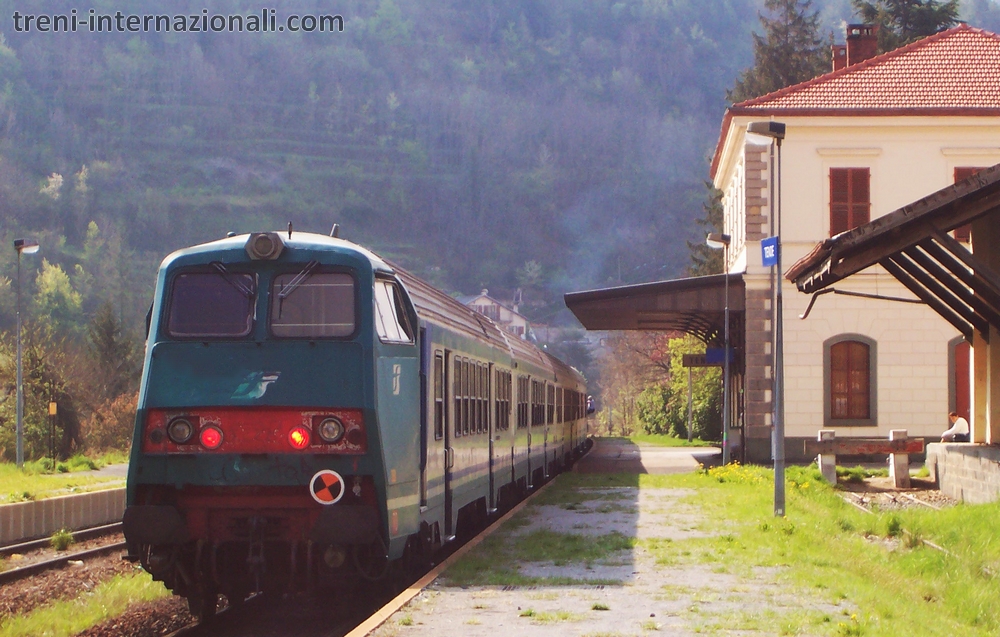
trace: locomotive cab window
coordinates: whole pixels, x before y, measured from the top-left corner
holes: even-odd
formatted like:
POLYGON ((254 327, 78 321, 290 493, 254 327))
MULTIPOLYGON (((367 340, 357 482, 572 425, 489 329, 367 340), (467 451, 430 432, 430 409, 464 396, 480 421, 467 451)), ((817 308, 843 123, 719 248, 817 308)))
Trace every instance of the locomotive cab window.
POLYGON ((301 338, 348 337, 355 332, 355 284, 352 276, 345 273, 313 273, 303 280, 300 274, 289 273, 276 276, 272 285, 270 324, 271 333, 277 337, 301 338))
POLYGON ((379 279, 375 281, 374 292, 375 328, 380 339, 384 342, 413 343, 413 333, 400 288, 394 281, 379 279))
POLYGON ((246 273, 234 273, 224 269, 217 271, 183 273, 175 277, 172 283, 166 329, 169 336, 177 338, 236 338, 249 336, 253 326, 256 280, 253 275, 246 273))

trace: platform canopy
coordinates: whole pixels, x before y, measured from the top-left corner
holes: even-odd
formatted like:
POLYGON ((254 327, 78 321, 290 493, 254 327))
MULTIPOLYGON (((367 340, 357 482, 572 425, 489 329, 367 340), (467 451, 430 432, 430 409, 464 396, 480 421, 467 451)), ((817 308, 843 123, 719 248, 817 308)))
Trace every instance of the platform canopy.
MULTIPOLYGON (((878 264, 954 326, 971 342, 974 329, 988 340, 990 324, 1000 330, 1000 275, 988 266, 986 257, 978 258, 961 243, 948 234, 952 230, 994 213, 1000 212, 1000 163, 868 223, 824 241, 792 266, 785 274, 802 292, 814 293, 866 268, 878 264)), ((983 241, 982 248, 997 249, 983 241)))
POLYGON ((730 336, 735 345, 743 330, 735 327, 742 324, 745 296, 742 274, 718 274, 569 293, 564 296, 566 305, 588 330, 628 330, 677 331, 695 335, 707 344, 717 346, 723 345, 726 275, 729 279, 730 336))

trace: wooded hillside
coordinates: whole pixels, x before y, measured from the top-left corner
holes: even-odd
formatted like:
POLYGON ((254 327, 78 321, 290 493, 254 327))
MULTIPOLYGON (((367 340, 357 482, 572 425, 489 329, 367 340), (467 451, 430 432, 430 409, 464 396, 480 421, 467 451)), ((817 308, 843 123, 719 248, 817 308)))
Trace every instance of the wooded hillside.
MULTIPOLYGON (((557 299, 568 289, 677 275, 687 263, 686 247, 701 209, 707 164, 732 78, 751 60, 749 30, 756 25, 757 4, 750 0, 652 2, 580 0, 497 0, 486 2, 411 0, 275 3, 276 15, 338 13, 345 17, 343 33, 15 33, 10 15, 55 12, 52 2, 0 2, 6 44, 0 51, 0 211, 5 245, 14 235, 38 237, 43 250, 27 265, 32 274, 46 261, 61 268, 84 297, 82 315, 94 312, 98 296, 111 297, 132 326, 145 313, 157 260, 174 248, 239 232, 285 227, 324 232, 338 221, 345 237, 367 244, 452 291, 526 288, 526 300, 557 299), (115 244, 95 252, 95 241, 115 244)), ((260 8, 239 2, 212 2, 213 14, 252 13, 260 8)), ((164 13, 163 4, 142 0, 126 7, 133 14, 164 13)), ((12 326, 10 287, 0 296, 0 326, 12 326)), ((176 2, 169 13, 200 13, 203 3, 176 2)), ((13 250, 0 250, 2 273, 13 276, 13 250)), ((96 1, 94 9, 111 13, 124 7, 96 1)))

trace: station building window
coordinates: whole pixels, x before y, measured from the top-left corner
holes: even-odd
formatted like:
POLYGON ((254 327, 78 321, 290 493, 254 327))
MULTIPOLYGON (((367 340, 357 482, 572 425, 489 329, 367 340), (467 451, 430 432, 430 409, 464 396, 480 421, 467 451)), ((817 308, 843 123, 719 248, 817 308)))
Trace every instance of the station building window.
POLYGON ((877 402, 876 381, 876 342, 870 338, 855 334, 845 334, 828 339, 824 344, 824 412, 826 426, 877 426, 876 409, 877 402))

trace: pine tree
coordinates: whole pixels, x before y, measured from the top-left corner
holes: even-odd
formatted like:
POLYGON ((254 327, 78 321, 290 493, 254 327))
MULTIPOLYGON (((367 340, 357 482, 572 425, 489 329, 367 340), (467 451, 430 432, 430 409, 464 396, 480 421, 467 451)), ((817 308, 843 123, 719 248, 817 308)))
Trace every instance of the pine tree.
POLYGON ((764 34, 753 33, 754 65, 742 72, 735 85, 726 95, 732 104, 744 101, 814 78, 830 69, 829 47, 820 35, 818 11, 812 11, 812 0, 765 0, 764 5, 769 15, 758 14, 764 34))
POLYGON ((128 391, 132 390, 138 375, 137 349, 135 343, 123 332, 121 323, 117 318, 113 305, 108 301, 100 306, 88 327, 90 355, 95 365, 99 380, 99 390, 105 399, 111 400, 128 391))
POLYGON ((879 53, 886 52, 954 26, 958 22, 959 0, 878 0, 851 0, 857 14, 865 23, 879 25, 878 42, 879 53))

